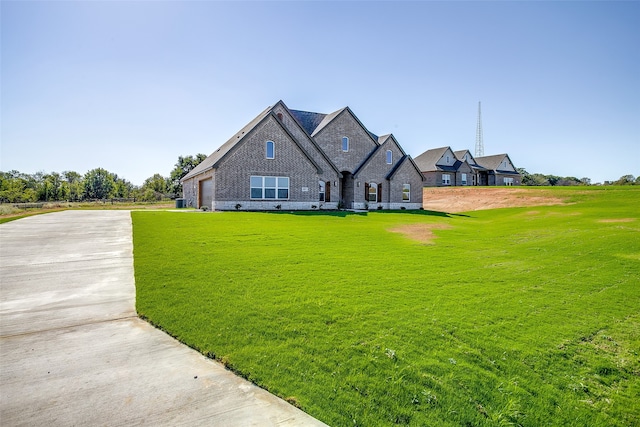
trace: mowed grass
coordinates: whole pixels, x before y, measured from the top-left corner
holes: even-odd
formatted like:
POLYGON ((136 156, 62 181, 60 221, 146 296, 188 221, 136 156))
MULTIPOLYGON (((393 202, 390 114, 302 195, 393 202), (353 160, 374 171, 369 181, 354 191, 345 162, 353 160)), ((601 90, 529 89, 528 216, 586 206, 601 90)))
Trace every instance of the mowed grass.
POLYGON ((142 317, 257 384, 332 426, 436 425, 441 426, 549 425, 566 426, 640 426, 640 190, 630 187, 555 189, 551 193, 568 201, 566 205, 478 211, 456 216, 431 212, 309 213, 209 213, 133 212, 137 310, 142 317), (432 244, 420 243, 390 229, 409 224, 438 224, 432 244))

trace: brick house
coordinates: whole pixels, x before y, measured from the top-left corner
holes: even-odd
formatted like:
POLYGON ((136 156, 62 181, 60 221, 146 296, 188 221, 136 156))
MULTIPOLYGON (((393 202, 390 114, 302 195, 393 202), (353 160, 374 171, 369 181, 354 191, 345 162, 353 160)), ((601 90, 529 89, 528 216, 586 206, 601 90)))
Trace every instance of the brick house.
POLYGON ((415 161, 425 178, 425 186, 431 187, 450 186, 468 186, 521 185, 521 177, 507 154, 504 154, 474 158, 468 150, 453 151, 450 147, 441 147, 434 149, 428 150, 416 157, 415 161))
POLYGON ((348 107, 329 114, 291 110, 281 101, 262 112, 184 177, 181 181, 187 206, 205 207, 215 210, 298 210, 347 208, 352 209, 418 209, 422 207, 423 176, 411 157, 407 155, 393 135, 378 136, 368 131, 348 107))
POLYGON ((502 185, 511 186, 515 185, 517 186, 521 184, 521 176, 515 167, 508 154, 499 154, 497 155, 479 157, 475 158, 476 163, 487 171, 488 179, 487 185, 494 185, 498 186, 502 185))

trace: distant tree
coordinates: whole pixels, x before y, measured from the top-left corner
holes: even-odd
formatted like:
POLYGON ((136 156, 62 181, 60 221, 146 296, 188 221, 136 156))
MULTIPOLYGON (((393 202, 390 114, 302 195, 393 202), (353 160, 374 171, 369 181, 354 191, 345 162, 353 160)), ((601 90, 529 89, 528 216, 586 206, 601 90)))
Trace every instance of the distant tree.
POLYGON ((33 202, 37 201, 37 194, 31 179, 32 178, 15 170, 0 173, 0 201, 5 202, 12 203, 33 202))
POLYGON ((77 201, 81 199, 83 195, 84 190, 83 181, 83 177, 78 173, 74 171, 63 171, 62 175, 65 181, 63 185, 66 189, 67 199, 70 201, 77 201))
POLYGON ((51 173, 42 175, 42 178, 39 186, 38 187, 38 200, 47 201, 54 201, 63 200, 64 198, 63 180, 61 175, 55 171, 51 173))
POLYGON ((521 184, 526 186, 533 185, 532 179, 530 173, 524 168, 517 168, 517 172, 521 175, 521 184))
POLYGON ((630 175, 625 175, 619 178, 617 181, 613 182, 614 185, 634 185, 636 182, 636 178, 632 175, 628 174, 630 175))
POLYGON ((112 192, 115 184, 113 179, 113 175, 103 168, 97 168, 87 172, 84 177, 84 198, 89 199, 103 199, 111 197, 112 192))
POLYGON ((562 177, 564 178, 560 178, 557 182, 556 185, 561 186, 569 186, 582 185, 582 181, 575 177, 562 177))
POLYGON ((199 152, 195 157, 190 155, 185 157, 179 156, 174 168, 171 172, 169 180, 169 191, 175 198, 182 194, 182 188, 180 182, 180 180, 205 159, 207 156, 199 152))
POLYGON ((162 200, 166 196, 168 192, 169 183, 169 179, 168 179, 157 173, 151 177, 146 179, 142 186, 141 190, 142 194, 142 199, 146 201, 162 200))
POLYGON ((114 185, 112 196, 118 198, 131 198, 134 196, 135 186, 131 183, 125 179, 120 178, 115 174, 113 175, 114 185))
POLYGON ((528 186, 561 186, 584 185, 590 185, 592 181, 588 178, 579 179, 575 177, 562 177, 554 175, 548 175, 537 173, 529 173, 523 168, 517 168, 518 171, 522 177, 521 184, 528 186))

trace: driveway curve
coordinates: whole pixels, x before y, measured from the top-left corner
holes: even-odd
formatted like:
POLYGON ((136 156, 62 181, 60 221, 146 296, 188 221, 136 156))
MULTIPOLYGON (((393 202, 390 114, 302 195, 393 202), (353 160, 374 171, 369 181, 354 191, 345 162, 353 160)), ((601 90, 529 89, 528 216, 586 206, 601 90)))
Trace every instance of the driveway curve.
POLYGON ((320 426, 325 425, 289 404, 226 370, 223 366, 203 356, 136 317, 130 211, 64 211, 30 217, 0 225, 0 422, 3 426, 36 425, 107 425, 320 426))

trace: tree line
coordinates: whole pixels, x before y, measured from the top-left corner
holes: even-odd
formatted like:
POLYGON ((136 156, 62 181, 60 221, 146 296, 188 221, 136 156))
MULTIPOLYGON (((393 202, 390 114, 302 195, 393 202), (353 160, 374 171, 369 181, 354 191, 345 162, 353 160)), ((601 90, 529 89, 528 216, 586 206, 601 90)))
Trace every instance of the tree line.
MULTIPOLYGON (((141 201, 158 201, 163 199, 180 197, 182 193, 181 179, 208 156, 200 153, 193 156, 179 156, 174 168, 167 177, 157 173, 146 179, 141 186, 136 186, 123 178, 102 168, 93 169, 82 175, 74 171, 26 174, 15 170, 6 172, 0 171, 0 203, 18 203, 64 201, 75 202, 100 199, 133 199, 141 201)), ((531 186, 557 186, 592 185, 590 178, 565 177, 528 172, 523 168, 517 168, 522 177, 522 185, 531 186)), ((640 176, 624 175, 615 181, 605 181, 602 185, 640 185, 640 176)))
MULTIPOLYGON (((522 176, 521 184, 527 186, 564 186, 587 185, 592 185, 591 179, 587 177, 580 178, 568 176, 564 177, 553 175, 548 175, 537 173, 529 173, 523 168, 518 168, 517 171, 522 176)), ((615 181, 604 181, 603 185, 640 185, 640 176, 636 177, 629 174, 628 175, 624 175, 615 181)))
POLYGON ((0 202, 7 203, 18 203, 64 201, 75 202, 100 199, 133 199, 143 201, 155 201, 179 197, 183 193, 179 180, 206 158, 206 155, 200 153, 194 156, 179 156, 174 168, 167 178, 158 173, 146 179, 141 186, 137 186, 125 179, 102 168, 91 169, 83 175, 74 171, 28 174, 13 170, 6 172, 0 171, 0 202))

